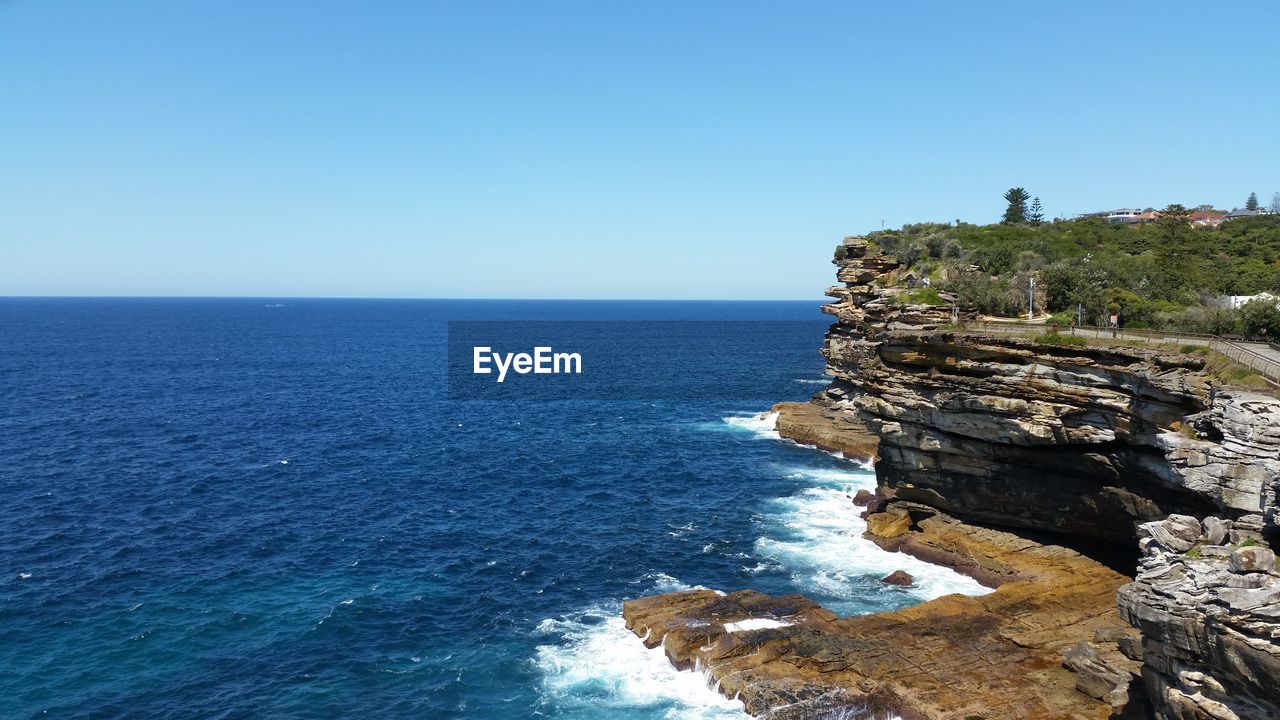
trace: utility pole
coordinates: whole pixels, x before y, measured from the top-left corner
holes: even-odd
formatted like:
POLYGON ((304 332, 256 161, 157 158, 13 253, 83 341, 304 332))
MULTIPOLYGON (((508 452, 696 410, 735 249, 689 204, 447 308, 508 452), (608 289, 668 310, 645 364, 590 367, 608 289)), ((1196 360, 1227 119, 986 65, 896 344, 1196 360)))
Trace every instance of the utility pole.
POLYGON ((1032 321, 1034 318, 1033 310, 1034 296, 1035 280, 1034 276, 1030 276, 1029 279, 1028 313, 1028 321, 1032 321))
POLYGON ((1078 303, 1078 310, 1077 327, 1083 327, 1083 307, 1082 303, 1078 303))

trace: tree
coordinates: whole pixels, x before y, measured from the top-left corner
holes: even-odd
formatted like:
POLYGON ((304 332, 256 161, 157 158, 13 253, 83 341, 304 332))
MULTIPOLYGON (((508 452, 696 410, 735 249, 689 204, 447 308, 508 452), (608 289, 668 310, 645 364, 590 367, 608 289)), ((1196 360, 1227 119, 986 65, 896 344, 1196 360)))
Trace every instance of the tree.
POLYGON ((1175 203, 1167 206, 1159 212, 1159 216, 1156 220, 1156 225, 1160 230, 1160 235, 1167 241, 1172 241, 1184 235, 1191 212, 1185 206, 1175 203))
POLYGON ((1196 244, 1196 236, 1189 224, 1190 211, 1182 204, 1171 204, 1162 209, 1150 232, 1159 241, 1154 251, 1160 270, 1151 279, 1150 295, 1162 299, 1174 299, 1190 289, 1194 289, 1190 271, 1200 249, 1196 244))
POLYGON ((1029 193, 1021 187, 1014 187, 1007 191, 1003 197, 1009 203, 1001 222, 1006 225, 1021 224, 1027 222, 1027 201, 1030 197, 1029 193))
POLYGON ((1251 192, 1246 202, 1245 207, 1247 210, 1254 211, 1258 210, 1258 201, 1256 193, 1251 192))
POLYGON ((928 251, 926 245, 919 241, 913 241, 903 246, 899 254, 899 259, 905 267, 910 268, 919 260, 928 256, 928 251))
POLYGON ((1074 311, 1082 305, 1088 317, 1096 316, 1099 308, 1103 303, 1103 292, 1106 282, 1105 272, 1090 261, 1077 258, 1060 260, 1044 268, 1041 273, 1041 282, 1047 295, 1048 308, 1051 312, 1074 311))
POLYGON ((1042 224, 1044 220, 1043 209, 1039 197, 1033 198, 1027 218, 1031 225, 1038 226, 1042 224))
POLYGON ((1280 213, 1280 192, 1278 192, 1273 194, 1269 208, 1272 213, 1280 213))
POLYGON ((1243 331, 1248 336, 1254 338, 1264 338, 1273 340, 1280 337, 1280 311, 1277 307, 1275 299, 1255 299, 1241 306, 1239 310, 1239 315, 1243 331))

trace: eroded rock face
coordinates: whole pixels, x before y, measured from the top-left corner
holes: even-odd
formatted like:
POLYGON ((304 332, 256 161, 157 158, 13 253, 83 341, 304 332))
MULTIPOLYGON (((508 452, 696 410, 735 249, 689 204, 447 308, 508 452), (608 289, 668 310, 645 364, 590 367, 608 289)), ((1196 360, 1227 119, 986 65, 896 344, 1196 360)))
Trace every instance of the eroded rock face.
POLYGON ((1143 554, 1136 579, 1118 592, 1120 615, 1142 631, 1143 676, 1149 696, 1160 720, 1257 720, 1280 717, 1280 577, 1274 573, 1274 553, 1256 539, 1244 538, 1257 544, 1240 547, 1211 544, 1209 534, 1199 536, 1187 551, 1175 549, 1160 538, 1178 537, 1181 529, 1168 528, 1170 520, 1145 524, 1141 529, 1143 554))
POLYGON ((836 300, 823 310, 836 317, 822 348, 833 383, 810 403, 779 405, 778 431, 801 442, 876 460, 877 491, 865 501, 869 537, 883 547, 954 567, 998 590, 982 598, 948 596, 894 613, 839 619, 804 598, 690 591, 627 603, 627 625, 682 667, 706 667, 726 694, 741 696, 751 713, 770 718, 858 717, 886 710, 911 718, 1065 718, 1144 717, 1149 712, 1164 720, 1280 718, 1280 595, 1272 543, 1280 534, 1276 497, 1280 482, 1280 400, 1256 394, 1210 389, 1201 359, 1150 347, 1045 345, 1028 338, 963 331, 967 313, 944 305, 911 305, 904 288, 894 286, 901 268, 862 239, 850 238, 837 258, 839 286, 827 291, 836 300), (1142 560, 1133 581, 1071 550, 950 518, 1131 547, 1141 537, 1142 560))
MULTIPOLYGON (((903 306, 893 285, 900 270, 872 246, 856 238, 847 240, 837 277, 846 285, 828 292, 836 301, 825 310, 836 317, 823 346, 833 384, 813 400, 829 415, 854 417, 878 437, 878 497, 946 510, 958 517, 1131 546, 1140 532, 1145 553, 1138 576, 1119 597, 1124 617, 1143 631, 1143 639, 1121 638, 1118 649, 1125 657, 1141 661, 1154 712, 1163 719, 1278 717, 1280 622, 1272 543, 1278 537, 1277 490, 1280 486, 1280 400, 1226 389, 1212 393, 1200 359, 1157 348, 1113 346, 1054 346, 1008 335, 968 332, 949 324, 944 308, 903 306)), ((1079 646, 1068 663, 1081 674, 1081 693, 1121 700, 1107 688, 1115 674, 1097 667, 1092 652, 1079 646)))
MULTIPOLYGON (((846 284, 827 293, 837 299, 824 310, 836 317, 823 346, 833 384, 814 399, 821 416, 860 424, 879 438, 877 472, 882 495, 923 503, 967 518, 1132 545, 1135 524, 1178 514, 1196 518, 1215 516, 1237 520, 1250 514, 1274 529, 1276 521, 1276 485, 1280 472, 1280 400, 1227 390, 1210 394, 1202 359, 1150 347, 1047 346, 1026 338, 947 329, 954 313, 948 306, 902 305, 897 263, 860 238, 846 239, 837 277, 846 284)), ((954 315, 962 324, 968 316, 957 310, 954 315)))
POLYGON ((895 541, 900 549, 965 569, 984 568, 989 579, 1002 583, 996 591, 980 598, 951 595, 891 613, 839 618, 802 596, 773 597, 749 590, 722 595, 706 589, 642 598, 624 606, 626 625, 651 647, 661 646, 674 665, 707 671, 724 694, 741 698, 750 714, 774 720, 790 719, 884 717, 887 712, 907 718, 1109 718, 1115 706, 1123 706, 1139 675, 1140 663, 1122 654, 1119 643, 1126 635, 1114 603, 1114 592, 1127 578, 1067 548, 1036 544, 1009 533, 963 525, 939 513, 920 519, 908 536, 895 541), (1088 663, 1064 658, 1064 652, 1084 639, 1088 663))
POLYGON ((778 413, 775 429, 782 436, 806 445, 812 445, 826 451, 838 452, 850 459, 874 459, 879 441, 853 413, 808 402, 783 402, 773 406, 772 410, 778 413))

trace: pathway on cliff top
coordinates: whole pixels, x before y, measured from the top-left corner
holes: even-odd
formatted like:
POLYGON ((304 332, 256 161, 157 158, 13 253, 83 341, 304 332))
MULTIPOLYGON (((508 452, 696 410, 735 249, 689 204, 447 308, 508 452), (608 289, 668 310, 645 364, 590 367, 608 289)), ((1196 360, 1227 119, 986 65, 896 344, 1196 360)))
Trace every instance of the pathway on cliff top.
MULTIPOLYGON (((1064 332, 1088 338, 1130 340, 1206 346, 1257 372, 1273 383, 1280 384, 1280 351, 1268 343, 1237 341, 1214 336, 1189 334, 1086 327, 1063 328, 1064 332)), ((1047 326, 1042 323, 982 320, 976 323, 976 329, 986 332, 1021 335, 1043 333, 1047 326)))

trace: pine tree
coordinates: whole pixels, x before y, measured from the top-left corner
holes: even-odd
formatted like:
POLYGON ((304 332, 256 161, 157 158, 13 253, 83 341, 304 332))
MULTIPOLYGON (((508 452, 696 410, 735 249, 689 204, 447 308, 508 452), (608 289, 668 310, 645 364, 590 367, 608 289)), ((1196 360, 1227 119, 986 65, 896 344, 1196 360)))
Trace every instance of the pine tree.
POLYGON ((1280 214, 1280 192, 1278 192, 1273 194, 1269 208, 1272 213, 1276 213, 1280 214))
POLYGON ((1038 226, 1042 224, 1044 220, 1043 209, 1039 198, 1035 197, 1032 201, 1029 212, 1027 216, 1029 222, 1034 226, 1038 226))
POLYGON ((1027 207, 1026 202, 1030 197, 1029 193, 1021 187, 1015 187, 1007 191, 1003 197, 1009 202, 1001 222, 1007 225, 1026 223, 1027 219, 1027 207))
POLYGON ((1245 208, 1250 211, 1256 211, 1258 208, 1258 201, 1256 193, 1251 192, 1245 204, 1245 208))

